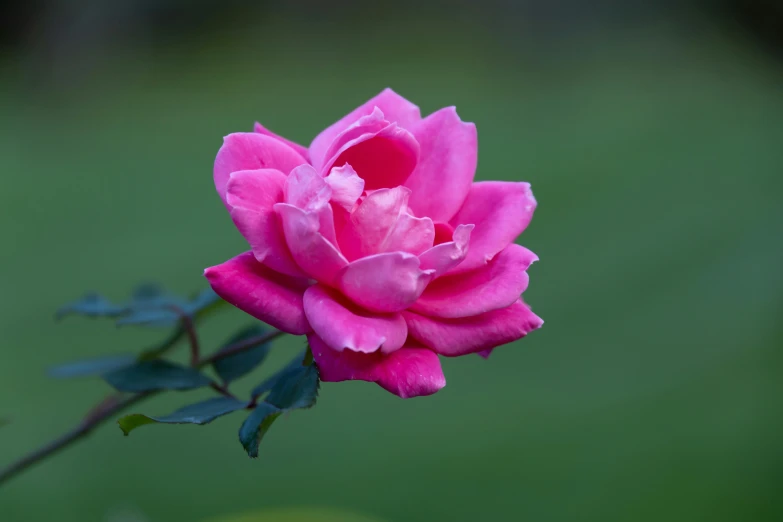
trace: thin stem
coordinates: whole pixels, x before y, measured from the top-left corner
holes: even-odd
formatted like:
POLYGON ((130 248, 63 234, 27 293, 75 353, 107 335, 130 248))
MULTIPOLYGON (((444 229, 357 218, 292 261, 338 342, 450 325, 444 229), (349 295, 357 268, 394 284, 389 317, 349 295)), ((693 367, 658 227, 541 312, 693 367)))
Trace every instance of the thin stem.
POLYGON ((131 396, 114 404, 110 407, 96 412, 93 408, 94 414, 90 414, 76 427, 37 449, 8 466, 0 472, 0 486, 18 474, 89 434, 91 431, 114 415, 153 395, 158 392, 147 392, 131 396))
POLYGON ((200 348, 197 334, 193 320, 185 311, 178 306, 174 305, 170 305, 169 308, 179 316, 182 328, 188 336, 190 347, 190 352, 191 356, 190 361, 191 366, 195 367, 198 364, 200 356, 200 348))
MULTIPOLYGON (((15 476, 91 433, 94 429, 119 413, 159 393, 159 391, 151 391, 137 394, 124 398, 120 395, 111 395, 92 408, 81 422, 74 428, 16 461, 0 471, 0 485, 4 484, 15 476)), ((274 331, 267 334, 244 340, 228 346, 211 355, 204 358, 196 358, 192 366, 200 368, 227 357, 237 354, 274 339, 285 333, 280 331, 274 331)), ((216 385, 216 392, 232 395, 228 391, 216 385)))
POLYGON ((208 356, 201 359, 196 366, 199 368, 213 363, 224 358, 243 352, 264 343, 271 341, 285 333, 281 331, 274 331, 262 335, 243 340, 228 346, 208 356))

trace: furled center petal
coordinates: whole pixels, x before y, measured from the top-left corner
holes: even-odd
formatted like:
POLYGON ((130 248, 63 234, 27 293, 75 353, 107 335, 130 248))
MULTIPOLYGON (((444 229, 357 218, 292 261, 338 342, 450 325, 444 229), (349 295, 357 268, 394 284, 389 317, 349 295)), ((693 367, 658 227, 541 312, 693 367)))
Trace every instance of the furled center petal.
POLYGON ((433 244, 435 232, 433 222, 428 218, 417 218, 408 213, 407 204, 411 191, 403 186, 389 189, 380 189, 370 192, 349 216, 338 237, 338 243, 347 259, 352 260, 379 253, 401 251, 416 255, 430 248, 433 244))
POLYGON ((336 137, 326 152, 326 160, 321 168, 322 175, 328 173, 332 167, 340 167, 349 163, 360 177, 365 180, 365 189, 370 190, 401 186, 415 169, 419 155, 419 144, 410 132, 384 119, 382 112, 376 107, 372 113, 359 119, 336 137))

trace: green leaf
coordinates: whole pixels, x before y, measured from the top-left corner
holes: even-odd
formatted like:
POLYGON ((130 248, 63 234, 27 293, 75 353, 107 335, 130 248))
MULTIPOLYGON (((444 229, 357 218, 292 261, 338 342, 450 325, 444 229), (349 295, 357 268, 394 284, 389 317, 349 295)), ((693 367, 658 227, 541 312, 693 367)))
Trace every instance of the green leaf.
POLYGON ((265 402, 261 402, 257 406, 242 424, 239 431, 239 439, 248 454, 252 458, 257 458, 259 445, 263 437, 274 422, 283 412, 274 406, 265 402))
POLYGON ((159 326, 172 326, 181 320, 179 311, 187 314, 188 301, 166 291, 160 286, 154 283, 144 283, 135 289, 127 306, 128 312, 116 321, 117 326, 132 325, 159 326))
MULTIPOLYGON (((270 347, 269 343, 263 343, 255 347, 225 358, 217 360, 213 364, 214 369, 223 381, 227 383, 240 378, 250 372, 263 362, 268 355, 270 347)), ((263 335, 267 330, 259 325, 253 325, 245 328, 231 338, 219 352, 236 343, 249 339, 263 335)))
POLYGON ((267 392, 273 389, 280 379, 287 373, 294 369, 302 367, 306 355, 310 350, 306 350, 292 360, 289 364, 265 380, 251 391, 251 396, 255 399, 267 392))
POLYGON ((88 293, 78 300, 61 307, 57 312, 56 317, 59 319, 69 315, 82 315, 90 317, 117 317, 127 313, 128 309, 123 305, 116 305, 100 294, 94 293, 88 293))
POLYGON ((1 428, 9 424, 10 424, 10 420, 6 418, 0 418, 0 428, 1 428))
POLYGON ((136 363, 137 357, 131 354, 120 354, 100 357, 67 363, 53 367, 47 372, 50 377, 59 378, 66 378, 96 376, 102 376, 108 373, 124 368, 128 367, 136 363))
POLYGON ((118 370, 105 375, 104 379, 118 391, 131 392, 135 393, 158 390, 187 390, 211 385, 211 380, 195 369, 179 365, 162 360, 153 360, 136 363, 132 366, 118 370))
POLYGON ((318 371, 314 364, 292 369, 282 375, 265 399, 266 402, 284 410, 310 408, 316 403, 319 389, 319 378, 318 371))
POLYGON ((169 326, 177 324, 181 319, 181 314, 185 314, 193 318, 202 317, 221 307, 224 303, 210 287, 199 292, 190 299, 182 297, 167 291, 159 285, 152 283, 144 283, 135 288, 127 304, 116 304, 96 293, 87 294, 81 299, 62 307, 57 313, 58 318, 73 314, 85 315, 91 317, 108 317, 117 319, 116 325, 169 326))
POLYGON ((183 313, 193 319, 200 318, 218 309, 225 303, 210 287, 199 292, 189 300, 168 292, 156 285, 146 284, 137 288, 128 307, 129 312, 117 321, 117 325, 171 326, 179 322, 183 313))
POLYGON ((230 397, 218 397, 184 407, 168 415, 156 417, 139 414, 133 414, 122 417, 118 421, 119 426, 126 436, 137 427, 154 423, 179 424, 191 424, 202 425, 207 424, 219 417, 247 407, 247 403, 230 397))
POLYGON ((280 414, 294 409, 309 408, 316 403, 320 383, 317 367, 313 364, 304 367, 302 363, 308 359, 305 353, 294 359, 285 367, 253 390, 254 399, 268 390, 269 394, 248 417, 242 425, 239 432, 240 441, 251 458, 257 458, 260 441, 280 414))

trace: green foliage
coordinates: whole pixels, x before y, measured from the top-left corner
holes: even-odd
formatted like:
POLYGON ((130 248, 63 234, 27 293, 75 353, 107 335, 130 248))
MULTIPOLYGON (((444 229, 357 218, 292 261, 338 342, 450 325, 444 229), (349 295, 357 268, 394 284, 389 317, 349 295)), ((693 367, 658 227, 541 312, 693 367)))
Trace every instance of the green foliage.
POLYGON ((89 293, 82 298, 61 308, 57 313, 58 319, 70 315, 81 315, 89 317, 103 317, 116 319, 117 326, 130 325, 157 327, 169 327, 181 321, 181 316, 185 315, 193 319, 203 316, 220 307, 224 303, 211 288, 206 288, 189 299, 169 292, 159 285, 151 283, 138 285, 126 303, 114 303, 107 298, 97 293, 89 293))
MULTIPOLYGON (((270 349, 270 343, 263 343, 254 347, 231 356, 220 359, 214 362, 213 366, 216 372, 225 383, 228 383, 244 376, 252 371, 266 359, 270 349)), ((268 330, 260 325, 252 325, 242 330, 232 337, 224 346, 221 351, 239 342, 243 341, 264 335, 268 330)))
MULTIPOLYGON (((314 363, 304 367, 302 357, 297 357, 289 365, 266 382, 274 381, 265 400, 259 403, 255 409, 247 418, 240 428, 239 433, 239 439, 248 454, 252 459, 258 457, 259 444, 268 430, 274 422, 282 413, 296 409, 304 409, 312 407, 316 402, 319 389, 319 378, 317 369, 314 363)), ((263 386, 262 383, 254 392, 263 386)))
POLYGON ((89 377, 96 376, 101 376, 114 371, 131 366, 137 361, 137 357, 131 354, 118 354, 82 360, 55 366, 48 371, 49 376, 57 378, 89 377))
POLYGON ((229 397, 217 397, 183 407, 168 415, 156 417, 139 414, 133 414, 122 417, 117 422, 126 436, 134 429, 143 425, 156 423, 175 424, 191 424, 202 425, 207 424, 220 417, 246 407, 248 403, 229 397))
POLYGON ((301 354, 294 358, 292 360, 289 364, 266 379, 251 391, 251 396, 256 399, 265 393, 273 389, 283 376, 294 369, 302 366, 310 351, 311 350, 304 350, 301 354))
POLYGON ((104 297, 96 293, 88 293, 78 300, 61 307, 57 312, 56 317, 60 319, 69 315, 81 315, 91 317, 103 317, 116 318, 127 312, 127 306, 113 304, 104 297))
POLYGON ((118 391, 135 393, 161 390, 185 390, 198 388, 210 385, 212 381, 198 370, 162 360, 154 360, 140 362, 128 367, 106 374, 103 379, 118 391))
POLYGON ((265 342, 252 346, 243 344, 272 332, 259 323, 247 326, 234 335, 208 360, 224 385, 219 385, 198 370, 204 364, 197 354, 190 367, 163 360, 163 356, 194 328, 196 321, 220 307, 224 302, 209 288, 188 299, 181 298, 154 284, 142 284, 135 289, 127 303, 117 305, 99 294, 90 294, 58 311, 58 317, 75 314, 93 317, 107 317, 115 319, 117 325, 167 326, 178 325, 166 339, 137 356, 126 354, 105 356, 60 365, 50 370, 50 375, 56 377, 100 376, 117 391, 131 393, 145 393, 169 390, 187 390, 211 386, 225 395, 185 406, 167 415, 157 416, 135 413, 121 417, 117 423, 126 436, 136 428, 149 424, 207 424, 220 417, 243 408, 253 409, 239 429, 239 439, 250 457, 257 457, 260 442, 275 420, 286 411, 313 407, 316 401, 319 388, 319 375, 309 350, 297 356, 287 365, 252 390, 251 399, 241 400, 227 390, 230 383, 247 375, 264 362, 269 353, 271 343, 265 342), (257 400, 268 392, 267 400, 257 400), (191 321, 182 321, 186 315, 191 321))
POLYGON ((275 406, 265 402, 260 402, 246 419, 241 426, 239 432, 239 440, 251 458, 258 458, 258 451, 260 442, 272 424, 283 412, 275 406))
POLYGON ((272 389, 266 398, 266 402, 284 410, 309 408, 313 406, 317 399, 319 388, 319 376, 315 364, 292 369, 284 373, 272 389))

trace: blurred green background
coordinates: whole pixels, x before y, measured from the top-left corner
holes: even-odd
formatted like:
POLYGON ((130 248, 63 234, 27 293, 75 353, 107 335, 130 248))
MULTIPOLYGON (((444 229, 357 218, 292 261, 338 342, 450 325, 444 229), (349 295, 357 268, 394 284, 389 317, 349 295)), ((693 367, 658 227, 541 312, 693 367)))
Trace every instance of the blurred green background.
MULTIPOLYGON (((248 460, 236 438, 241 413, 205 426, 150 426, 125 439, 113 423, 0 489, 0 521, 106 521, 192 522, 229 513, 289 506, 326 506, 389 521, 783 521, 783 321, 783 70, 779 45, 725 2, 714 9, 699 2, 673 9, 666 3, 561 2, 413 3, 395 5, 225 2, 10 2, 0 63, 0 289, 0 415, 13 421, 0 430, 0 467, 70 427, 109 389, 101 381, 53 381, 45 376, 46 367, 80 357, 142 348, 164 335, 75 318, 55 325, 53 311, 91 288, 120 299, 136 282, 153 279, 185 293, 206 286, 200 272, 246 248, 212 187, 212 161, 225 133, 251 129, 254 120, 305 145, 323 128, 387 86, 419 104, 425 114, 450 104, 479 127, 479 179, 529 180, 540 204, 534 220, 519 241, 539 254, 525 298, 547 325, 522 341, 497 350, 487 362, 477 357, 443 360, 449 386, 431 398, 403 401, 368 383, 324 384, 317 408, 279 420, 262 445, 260 459, 248 460)), ((249 318, 229 309, 203 327, 204 344, 215 346, 249 318)), ((205 394, 191 393, 160 397, 135 409, 159 415, 205 394)), ((269 368, 289 358, 302 340, 279 341, 269 368)))

